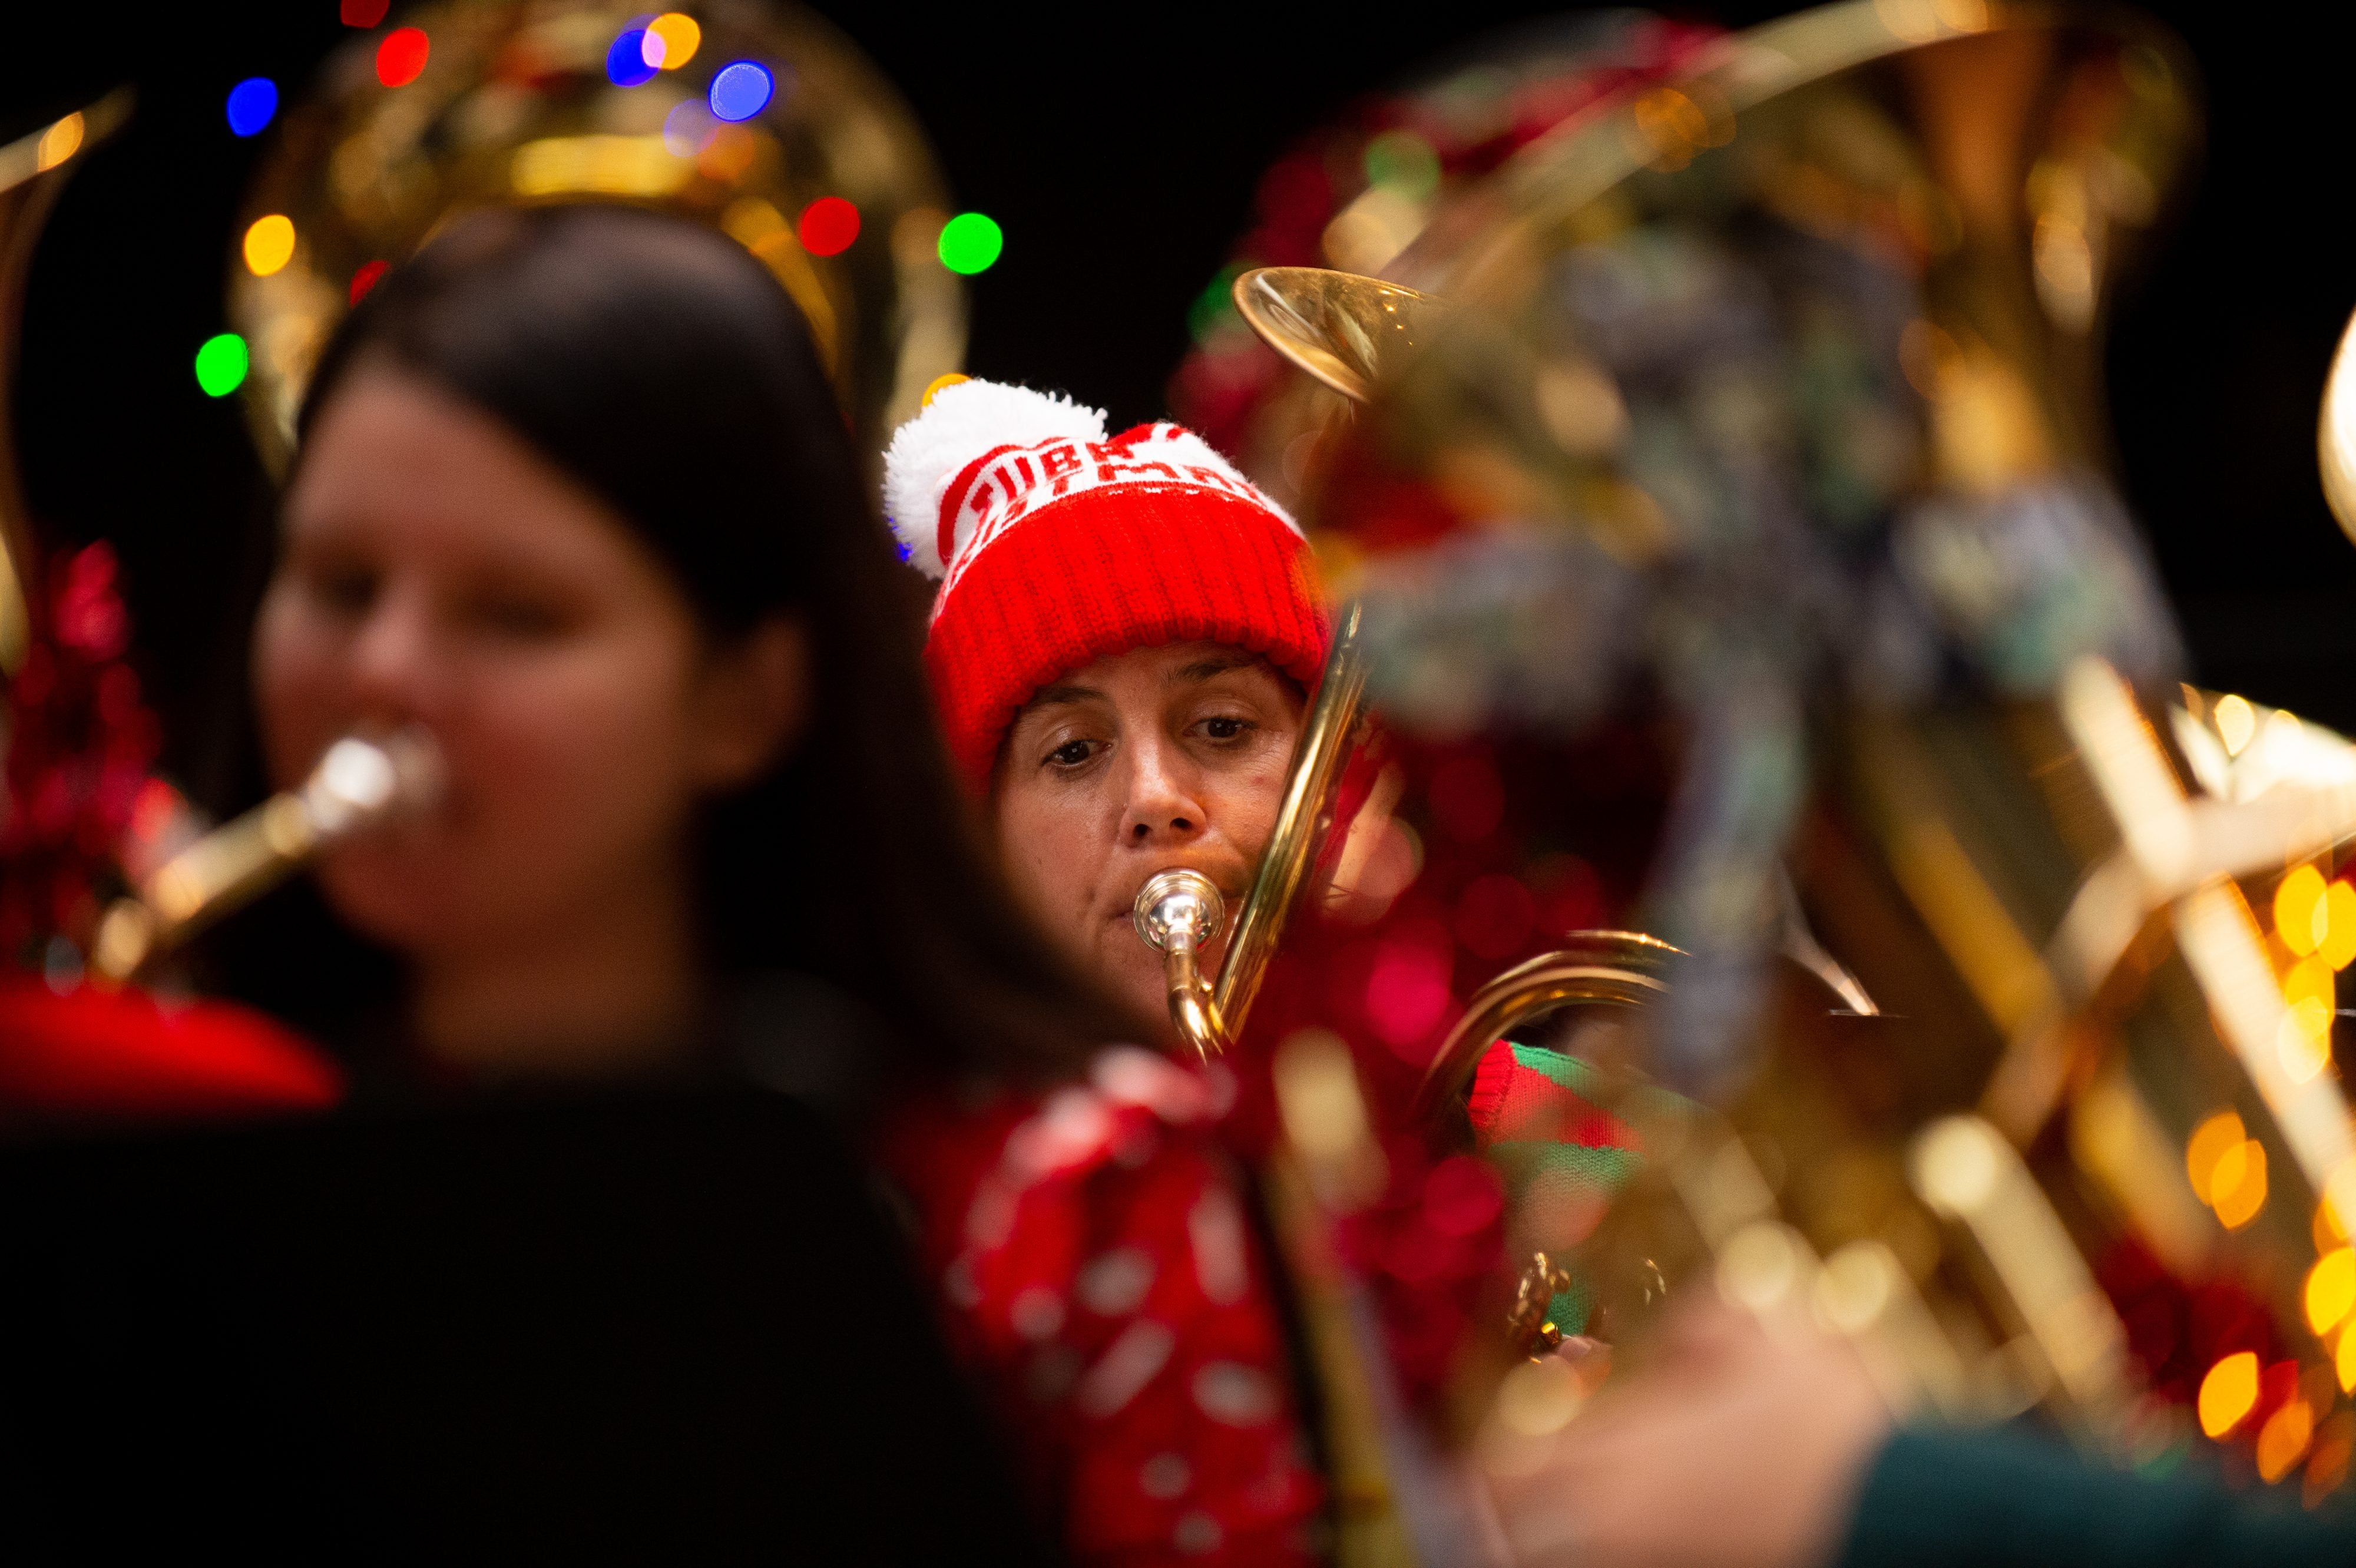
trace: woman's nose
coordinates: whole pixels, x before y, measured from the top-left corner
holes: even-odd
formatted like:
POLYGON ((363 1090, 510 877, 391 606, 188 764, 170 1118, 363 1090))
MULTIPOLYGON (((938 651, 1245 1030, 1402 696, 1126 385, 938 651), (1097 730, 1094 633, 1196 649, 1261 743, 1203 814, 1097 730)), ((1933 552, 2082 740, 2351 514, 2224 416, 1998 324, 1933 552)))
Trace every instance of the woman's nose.
POLYGON ((432 628, 426 607, 416 594, 390 590, 380 595, 359 626, 351 644, 351 694, 359 722, 393 726, 422 716, 430 701, 432 628))
POLYGON ((1120 832, 1123 841, 1138 848, 1188 843, 1205 828, 1205 815, 1191 769, 1176 748, 1154 740, 1128 746, 1129 789, 1120 832))

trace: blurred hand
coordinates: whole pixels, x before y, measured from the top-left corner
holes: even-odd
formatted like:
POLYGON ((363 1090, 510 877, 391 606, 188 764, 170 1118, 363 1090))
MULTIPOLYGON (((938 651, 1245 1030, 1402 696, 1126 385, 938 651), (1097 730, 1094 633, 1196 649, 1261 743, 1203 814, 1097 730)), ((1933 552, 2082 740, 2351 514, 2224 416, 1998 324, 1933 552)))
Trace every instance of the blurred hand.
POLYGON ((1829 1562, 1839 1547, 1867 1464, 1891 1425, 1888 1407, 1851 1348, 1801 1320, 1767 1328, 1751 1314, 1713 1301, 1685 1309, 1666 1326, 1656 1359, 1603 1391, 1554 1437, 1544 1463, 1516 1477, 1490 1478, 1491 1496, 1516 1563, 1527 1568, 1809 1568, 1829 1562))

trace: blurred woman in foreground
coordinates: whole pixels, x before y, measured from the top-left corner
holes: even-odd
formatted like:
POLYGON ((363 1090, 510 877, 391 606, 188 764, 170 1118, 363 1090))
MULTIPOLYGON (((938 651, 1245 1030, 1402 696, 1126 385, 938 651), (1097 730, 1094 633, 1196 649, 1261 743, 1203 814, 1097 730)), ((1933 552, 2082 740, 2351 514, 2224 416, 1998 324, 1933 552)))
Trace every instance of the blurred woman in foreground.
POLYGON ((887 544, 863 499, 852 451, 799 314, 759 263, 718 235, 616 208, 490 211, 463 221, 370 293, 326 352, 309 393, 276 563, 255 628, 252 679, 273 779, 293 783, 340 734, 423 725, 445 756, 448 789, 422 818, 327 856, 319 879, 334 913, 395 960, 397 992, 369 1026, 425 1077, 602 1076, 708 1068, 734 1003, 779 971, 815 980, 870 1018, 880 1047, 916 1066, 1051 1076, 1115 1027, 1106 1009, 1070 990, 969 848, 937 741, 919 724, 923 689, 887 544))

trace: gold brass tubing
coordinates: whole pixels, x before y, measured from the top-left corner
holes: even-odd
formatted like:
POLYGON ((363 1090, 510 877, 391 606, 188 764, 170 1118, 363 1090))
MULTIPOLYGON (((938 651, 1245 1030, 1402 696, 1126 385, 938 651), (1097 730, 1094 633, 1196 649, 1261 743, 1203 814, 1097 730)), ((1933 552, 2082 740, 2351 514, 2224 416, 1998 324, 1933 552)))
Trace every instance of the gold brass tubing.
POLYGON ((1132 921, 1140 939, 1163 954, 1167 1002, 1173 1027, 1206 1060, 1224 1050, 1229 1037, 1199 962, 1202 945, 1215 939, 1224 924, 1224 903, 1215 885, 1200 872, 1174 866, 1148 878, 1132 903, 1132 921))
POLYGON ((278 885, 293 873, 315 847, 316 835, 300 798, 280 794, 183 850, 145 879, 138 897, 120 900, 106 914, 91 960, 94 974, 102 983, 119 983, 131 979, 151 957, 169 949, 278 885))
POLYGON ((1174 934, 1164 957, 1169 1008, 1173 1023, 1201 1059, 1206 1061, 1222 1052, 1228 1036, 1218 1013, 1210 985, 1201 977, 1197 952, 1191 932, 1174 934))
POLYGON ((1416 1112, 1419 1121, 1428 1122, 1440 1107, 1462 1095, 1482 1056, 1503 1031, 1535 1014, 1568 1003, 1637 1006, 1657 1000, 1668 988, 1656 972, 1681 950, 1647 934, 1628 931, 1597 930, 1572 933, 1570 947, 1537 957, 1502 973, 1476 993, 1429 1065, 1418 1094, 1416 1112))
POLYGON ((2101 1442, 2115 1435, 2131 1395, 2124 1328, 2048 1197, 2005 1134, 1977 1115, 1951 1115, 1935 1122, 1914 1139, 1908 1163, 1911 1185, 1928 1207, 1968 1233, 1993 1277, 1986 1282, 2035 1344, 2083 1423, 2080 1440, 2101 1442))
POLYGON ((1242 1026, 1327 831, 1333 782, 1348 753, 1361 712, 1367 671, 1359 640, 1362 609, 1355 601, 1342 609, 1319 690, 1296 750, 1287 790, 1268 845, 1240 908, 1225 962, 1213 992, 1212 1014, 1234 1029, 1242 1026))

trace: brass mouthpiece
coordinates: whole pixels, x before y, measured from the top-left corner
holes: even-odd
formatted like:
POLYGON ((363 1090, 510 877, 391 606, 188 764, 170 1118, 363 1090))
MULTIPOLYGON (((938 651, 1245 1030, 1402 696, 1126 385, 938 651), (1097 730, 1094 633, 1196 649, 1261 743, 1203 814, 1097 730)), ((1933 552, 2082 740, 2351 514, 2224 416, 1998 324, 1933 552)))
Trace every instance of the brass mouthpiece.
POLYGON ((102 983, 121 983, 208 925, 271 889, 327 847, 428 806, 439 798, 445 780, 442 754, 427 731, 414 725, 384 737, 347 736, 329 746, 301 787, 273 797, 186 848, 146 876, 134 896, 116 901, 102 920, 91 955, 91 972, 102 983))
POLYGON ((1200 950, 1217 936, 1225 921, 1225 900, 1208 878, 1192 870, 1175 867, 1151 877, 1141 889, 1131 909, 1134 926, 1142 940, 1164 954, 1167 993, 1172 1023, 1181 1036, 1205 1060, 1225 1049, 1225 1029, 1199 963, 1200 950))

